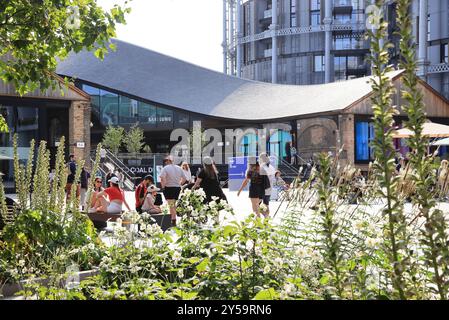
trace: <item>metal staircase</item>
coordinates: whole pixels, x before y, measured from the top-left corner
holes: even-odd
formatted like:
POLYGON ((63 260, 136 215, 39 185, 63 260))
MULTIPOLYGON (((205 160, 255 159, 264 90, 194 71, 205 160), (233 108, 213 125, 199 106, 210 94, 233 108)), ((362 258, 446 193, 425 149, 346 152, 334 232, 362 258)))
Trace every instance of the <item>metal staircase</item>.
POLYGON ((135 187, 135 183, 136 177, 134 174, 130 174, 127 166, 111 152, 105 148, 106 154, 100 163, 99 168, 101 174, 105 177, 110 172, 114 172, 118 171, 121 176, 120 187, 126 191, 134 191, 135 187))

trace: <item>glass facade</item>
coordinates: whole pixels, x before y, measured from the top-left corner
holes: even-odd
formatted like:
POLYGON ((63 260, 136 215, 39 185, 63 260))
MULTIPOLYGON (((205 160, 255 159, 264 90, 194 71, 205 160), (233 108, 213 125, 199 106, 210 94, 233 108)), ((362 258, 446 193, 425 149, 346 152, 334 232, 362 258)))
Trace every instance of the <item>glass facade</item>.
POLYGON ((311 0, 310 3, 310 25, 314 26, 322 24, 321 23, 321 13, 320 15, 321 4, 320 0, 311 0))
POLYGON ((108 91, 83 84, 82 89, 92 97, 92 110, 99 117, 101 124, 106 126, 111 125, 133 125, 137 123, 145 127, 151 128, 170 129, 180 127, 189 128, 190 118, 188 114, 180 112, 175 112, 169 109, 156 106, 132 99, 131 98, 108 91))
POLYGON ((314 57, 314 72, 324 72, 325 70, 325 58, 323 55, 319 55, 314 57))
POLYGON ((290 0, 290 23, 291 27, 297 27, 297 23, 296 8, 296 0, 290 0))
POLYGON ((372 122, 356 122, 355 127, 355 162, 366 162, 374 160, 374 156, 371 146, 370 148, 370 143, 374 136, 374 126, 372 122))
MULTIPOLYGON (((19 158, 24 164, 27 161, 30 148, 30 141, 33 139, 38 142, 39 138, 39 110, 35 107, 21 107, 0 105, 0 114, 2 114, 9 128, 9 133, 0 133, 0 155, 7 158, 12 158, 14 153, 13 150, 13 138, 14 134, 18 134, 18 150, 19 158)), ((4 174, 3 179, 6 187, 10 188, 14 187, 13 160, 0 160, 0 171, 4 174)))

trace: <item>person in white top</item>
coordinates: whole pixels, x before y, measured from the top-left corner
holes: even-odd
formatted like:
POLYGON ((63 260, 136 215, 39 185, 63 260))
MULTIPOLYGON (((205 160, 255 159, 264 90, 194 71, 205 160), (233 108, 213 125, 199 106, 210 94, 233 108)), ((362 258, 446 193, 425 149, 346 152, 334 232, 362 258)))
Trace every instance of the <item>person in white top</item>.
POLYGON ((265 195, 263 199, 263 202, 267 208, 266 212, 264 214, 265 218, 266 217, 270 214, 270 210, 269 206, 271 198, 272 190, 275 180, 276 169, 274 167, 270 162, 270 159, 267 153, 261 153, 259 157, 260 161, 260 175, 264 175, 268 177, 269 182, 269 186, 265 190, 265 195))
POLYGON ((187 162, 183 162, 181 166, 182 169, 184 173, 186 181, 185 183, 188 184, 193 183, 192 174, 189 166, 187 162))
POLYGON ((157 192, 161 190, 154 185, 150 185, 147 190, 147 194, 144 202, 142 206, 142 212, 146 212, 152 214, 160 214, 162 211, 160 207, 155 205, 155 201, 157 194, 157 192))
POLYGON ((161 185, 165 199, 166 199, 170 209, 171 219, 172 225, 176 225, 177 216, 176 213, 176 201, 179 197, 181 191, 181 187, 186 180, 183 170, 178 166, 173 164, 173 158, 170 156, 164 160, 165 167, 161 171, 160 175, 161 181, 161 185))

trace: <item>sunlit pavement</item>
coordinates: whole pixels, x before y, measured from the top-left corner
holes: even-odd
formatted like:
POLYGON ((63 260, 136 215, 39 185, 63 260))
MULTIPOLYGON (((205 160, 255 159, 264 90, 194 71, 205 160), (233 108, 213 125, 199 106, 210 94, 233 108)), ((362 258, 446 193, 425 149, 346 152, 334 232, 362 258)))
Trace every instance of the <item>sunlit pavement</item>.
MULTIPOLYGON (((227 189, 223 189, 224 192, 228 200, 228 203, 233 207, 235 215, 227 218, 236 220, 241 221, 248 217, 252 212, 252 208, 251 203, 249 197, 248 191, 243 191, 238 198, 237 192, 231 192, 227 189)), ((270 215, 275 223, 279 222, 280 218, 285 211, 287 204, 286 202, 270 201, 270 215)), ((126 192, 126 199, 132 210, 135 208, 135 200, 133 192, 126 192)))

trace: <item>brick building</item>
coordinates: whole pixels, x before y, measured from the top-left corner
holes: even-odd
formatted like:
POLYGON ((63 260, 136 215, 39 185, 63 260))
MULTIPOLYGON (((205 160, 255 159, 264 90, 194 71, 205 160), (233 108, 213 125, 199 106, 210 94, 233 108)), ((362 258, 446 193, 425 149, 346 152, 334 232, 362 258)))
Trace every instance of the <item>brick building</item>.
MULTIPOLYGON (((62 86, 54 90, 50 89, 44 91, 36 90, 20 97, 13 86, 0 81, 0 112, 7 122, 10 132, 0 134, 0 155, 6 159, 0 161, 0 171, 4 174, 3 179, 8 192, 14 188, 13 160, 6 160, 13 157, 13 135, 18 134, 18 150, 20 160, 25 162, 27 158, 31 139, 35 139, 36 143, 42 140, 48 141, 48 147, 52 155, 51 163, 54 164, 54 156, 61 136, 66 137, 66 155, 75 154, 77 159, 90 159, 90 127, 91 121, 90 96, 81 90, 72 85, 65 87, 63 80, 56 76, 57 81, 62 86)), ((91 164, 86 162, 87 167, 91 164)))

